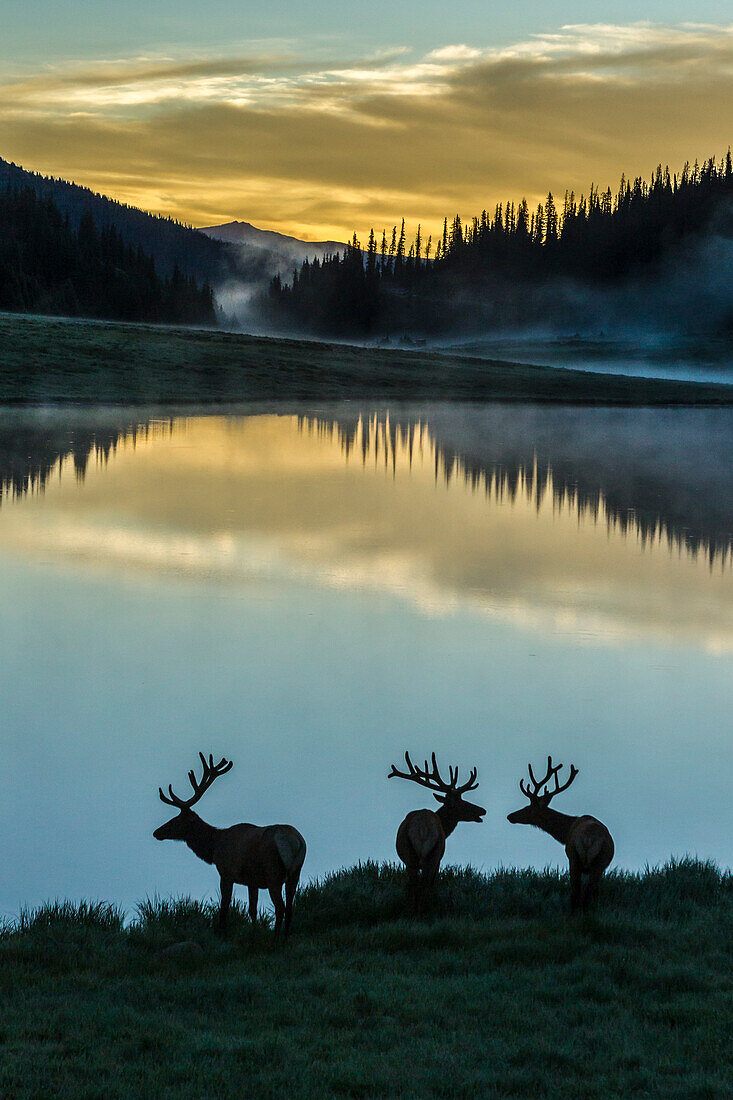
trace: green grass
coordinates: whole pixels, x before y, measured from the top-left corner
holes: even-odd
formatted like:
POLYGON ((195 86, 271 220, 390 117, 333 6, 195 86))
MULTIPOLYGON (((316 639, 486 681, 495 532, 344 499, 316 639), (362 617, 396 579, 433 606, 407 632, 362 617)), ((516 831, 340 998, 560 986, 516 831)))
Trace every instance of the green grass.
POLYGON ((733 386, 624 377, 431 352, 409 352, 304 341, 254 337, 215 331, 37 317, 0 313, 0 404, 81 403, 139 405, 315 400, 324 401, 351 399, 544 401, 634 405, 733 404, 733 386))
POLYGON ((704 862, 682 861, 636 875, 618 872, 609 874, 597 914, 569 919, 566 875, 502 869, 488 876, 451 867, 442 874, 429 918, 416 922, 405 918, 402 873, 392 866, 362 865, 306 887, 298 894, 292 939, 284 950, 274 950, 267 921, 251 926, 238 905, 226 940, 215 934, 215 907, 188 899, 144 902, 126 924, 115 906, 55 904, 26 915, 0 930, 0 1094, 4 1098, 311 1098, 347 1097, 482 1098, 729 1097, 733 1092, 733 877, 704 862))

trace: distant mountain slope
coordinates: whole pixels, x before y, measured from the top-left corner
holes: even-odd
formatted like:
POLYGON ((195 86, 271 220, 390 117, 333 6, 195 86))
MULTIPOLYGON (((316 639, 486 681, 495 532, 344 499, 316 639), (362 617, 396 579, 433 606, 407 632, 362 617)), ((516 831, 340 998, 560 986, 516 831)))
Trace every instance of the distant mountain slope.
POLYGON ((202 285, 176 268, 170 277, 160 276, 150 254, 140 246, 130 246, 112 224, 99 230, 90 211, 86 210, 75 228, 49 196, 40 194, 30 187, 0 189, 0 310, 154 323, 216 325, 217 317, 210 285, 204 281, 202 285))
POLYGON ((267 288, 273 278, 290 279, 295 271, 306 261, 321 260, 328 256, 337 256, 345 252, 346 246, 334 241, 309 242, 273 231, 260 229, 245 221, 233 221, 221 225, 204 227, 197 231, 203 236, 216 241, 222 247, 230 249, 238 270, 234 277, 222 280, 218 288, 220 301, 227 314, 234 322, 250 332, 267 332, 269 327, 262 314, 262 302, 266 300, 267 288))
POLYGON ((246 275, 240 254, 222 242, 169 218, 164 218, 121 203, 74 183, 28 171, 0 158, 0 190, 11 188, 30 188, 40 195, 51 198, 63 215, 68 214, 73 229, 77 229, 85 210, 91 211, 95 223, 101 231, 112 225, 123 238, 126 245, 142 247, 145 252, 153 254, 158 272, 170 277, 176 264, 184 274, 195 277, 198 282, 207 281, 215 285, 228 277, 246 275))
POLYGON ((199 231, 214 239, 237 245, 243 245, 269 252, 274 257, 279 255, 290 263, 303 261, 343 252, 346 246, 342 243, 331 241, 311 242, 269 230, 262 230, 245 221, 233 221, 221 225, 202 227, 199 231))

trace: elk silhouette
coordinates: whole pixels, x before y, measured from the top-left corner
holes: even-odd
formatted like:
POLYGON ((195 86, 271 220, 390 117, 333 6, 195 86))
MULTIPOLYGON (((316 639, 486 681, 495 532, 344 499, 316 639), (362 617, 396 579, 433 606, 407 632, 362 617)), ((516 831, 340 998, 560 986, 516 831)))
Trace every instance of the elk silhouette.
POLYGON ((216 765, 211 754, 207 762, 203 753, 199 753, 203 768, 202 778, 198 782, 193 769, 188 774, 194 794, 187 801, 175 795, 169 784, 167 796, 159 787, 160 798, 166 804, 177 808, 179 813, 154 831, 153 836, 158 840, 182 840, 204 862, 215 865, 220 875, 221 899, 219 922, 221 930, 225 931, 234 883, 248 886, 250 919, 256 920, 259 889, 267 888, 275 910, 275 942, 287 938, 292 916, 293 902, 306 852, 304 837, 293 826, 282 824, 260 827, 246 822, 222 829, 216 828, 202 820, 192 809, 217 778, 230 770, 234 764, 224 758, 216 765), (281 895, 285 886, 285 902, 281 895))
POLYGON ((406 752, 407 773, 398 771, 393 763, 389 778, 397 777, 413 781, 432 791, 435 799, 442 804, 438 810, 422 809, 409 812, 399 827, 396 838, 397 854, 406 867, 408 876, 408 900, 416 916, 422 911, 425 893, 434 883, 445 849, 445 840, 461 821, 480 822, 487 810, 462 798, 463 794, 478 787, 477 769, 473 768, 466 783, 458 786, 458 767, 449 767, 450 780, 447 784, 441 777, 434 752, 432 756, 432 771, 426 759, 424 769, 414 766, 406 752))
POLYGON ((556 795, 566 790, 578 775, 578 769, 571 764, 569 776, 565 783, 560 784, 558 774, 563 765, 552 765, 552 757, 548 755, 547 772, 542 780, 536 781, 531 765, 527 766, 533 790, 520 779, 519 788, 529 801, 528 805, 508 815, 507 820, 512 823, 527 824, 540 828, 564 845, 569 860, 571 889, 571 911, 586 909, 597 900, 601 878, 614 856, 614 844, 609 831, 604 824, 590 815, 574 816, 563 814, 550 808, 549 804, 556 795), (554 777, 554 790, 546 787, 554 777))

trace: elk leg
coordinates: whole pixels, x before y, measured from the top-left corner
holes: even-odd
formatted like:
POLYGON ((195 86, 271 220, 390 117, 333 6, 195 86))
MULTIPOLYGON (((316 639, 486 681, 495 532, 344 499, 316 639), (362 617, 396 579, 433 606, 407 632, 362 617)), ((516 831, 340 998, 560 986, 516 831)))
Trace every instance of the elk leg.
POLYGON ((285 913, 283 927, 283 939, 287 940, 289 932, 292 916, 294 896, 298 885, 298 877, 286 880, 285 887, 285 913))
POLYGON ((419 918, 422 914, 424 897, 424 874, 419 874, 416 880, 414 890, 414 902, 413 909, 415 917, 419 918))
POLYGON ((597 904, 599 896, 602 873, 593 872, 589 878, 586 891, 585 904, 585 908, 589 908, 597 904))
POLYGON ((436 880, 439 867, 439 861, 436 862, 427 867, 423 871, 423 875, 422 879, 423 889, 429 889, 433 887, 436 880))
POLYGON ((221 901, 219 919, 219 928, 222 933, 226 931, 227 919, 231 901, 233 888, 233 880, 226 878, 222 876, 220 881, 221 897, 221 901))
POLYGON ((578 860, 570 860, 571 907, 571 913, 575 913, 581 906, 582 902, 583 887, 582 880, 582 870, 578 860))
POLYGON ((435 851, 429 858, 427 862, 423 865, 420 884, 420 913, 422 912, 424 901, 427 894, 434 886, 442 857, 442 851, 435 851))
POLYGON ((417 916, 419 909, 420 885, 420 874, 419 869, 410 867, 408 870, 408 877, 407 892, 408 904, 412 913, 417 916))
POLYGON ((259 889, 255 886, 248 886, 248 898, 249 904, 248 908, 250 920, 254 924, 257 918, 258 899, 259 889))
POLYGON ((274 938, 276 945, 279 941, 284 916, 285 908, 282 896, 282 885, 279 883, 267 886, 274 907, 275 913, 274 938))

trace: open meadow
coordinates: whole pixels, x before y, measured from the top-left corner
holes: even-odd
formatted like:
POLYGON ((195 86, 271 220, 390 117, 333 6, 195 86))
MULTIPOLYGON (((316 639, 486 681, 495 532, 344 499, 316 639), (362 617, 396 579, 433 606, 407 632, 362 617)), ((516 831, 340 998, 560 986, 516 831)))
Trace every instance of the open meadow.
POLYGON ((121 405, 198 404, 245 401, 376 399, 389 400, 522 401, 617 405, 732 405, 733 387, 588 372, 425 351, 414 352, 311 341, 250 336, 212 330, 42 317, 0 313, 0 402, 7 404, 85 403, 121 405))

